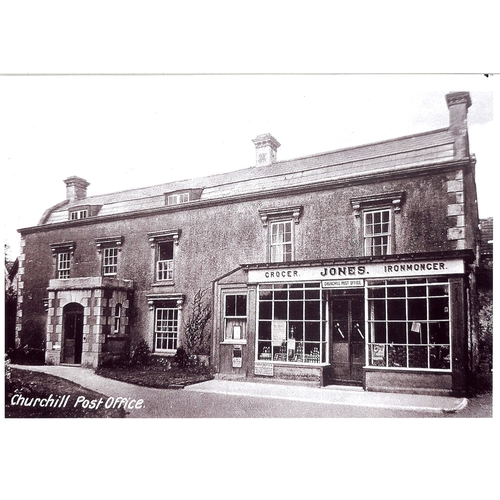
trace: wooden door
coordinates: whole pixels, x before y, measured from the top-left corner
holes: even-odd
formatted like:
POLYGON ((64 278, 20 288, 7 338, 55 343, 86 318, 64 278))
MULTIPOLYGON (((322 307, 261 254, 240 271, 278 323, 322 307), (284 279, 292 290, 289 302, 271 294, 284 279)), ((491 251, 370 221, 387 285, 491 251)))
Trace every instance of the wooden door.
POLYGON ((363 381, 363 367, 365 363, 364 304, 364 296, 360 293, 350 295, 334 296, 330 299, 330 310, 331 368, 331 382, 357 385, 361 385, 363 381))

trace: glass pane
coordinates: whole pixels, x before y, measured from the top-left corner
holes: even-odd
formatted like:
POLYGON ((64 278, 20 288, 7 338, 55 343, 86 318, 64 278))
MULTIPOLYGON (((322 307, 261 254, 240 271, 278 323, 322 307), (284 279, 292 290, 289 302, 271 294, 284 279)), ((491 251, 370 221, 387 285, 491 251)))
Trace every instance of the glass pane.
POLYGON ((386 301, 376 300, 378 301, 371 301, 370 304, 370 319, 375 320, 385 320, 386 318, 386 301))
POLYGON ((408 320, 416 320, 425 321, 427 318, 427 302, 425 298, 423 299, 418 299, 408 300, 408 320))
POLYGON ((449 330, 449 326, 448 322, 438 322, 434 323, 429 323, 429 343, 434 344, 449 344, 450 342, 449 330))
POLYGON ((158 260, 169 260, 173 259, 173 242, 163 242, 158 244, 159 253, 159 257, 158 260))
POLYGON ((306 322, 305 327, 305 340, 308 341, 319 341, 320 339, 320 323, 318 322, 306 322))
POLYGON ((434 346, 430 348, 430 368, 443 369, 450 369, 450 355, 449 346, 434 346))
POLYGON ((247 304, 246 295, 237 295, 236 298, 236 315, 239 316, 246 316, 247 312, 247 304))
POLYGON ((409 346, 408 351, 408 355, 409 367, 414 368, 428 368, 428 346, 409 346))
POLYGON ((304 340, 303 327, 303 322, 290 322, 289 325, 289 337, 294 339, 298 341, 300 341, 304 340))
POLYGON ((259 339, 262 340, 271 340, 271 322, 267 321, 259 321, 259 339))
POLYGON ((371 298, 385 298, 385 291, 386 291, 385 287, 380 287, 378 288, 369 288, 368 293, 368 297, 371 298))
POLYGON ((370 340, 371 342, 382 343, 387 343, 386 332, 386 322, 375 322, 369 324, 370 331, 371 335, 370 340))
POLYGON ((278 301, 274 302, 274 318, 272 319, 279 320, 286 320, 287 318, 287 302, 276 302, 278 301))
POLYGON ((320 318, 320 302, 319 300, 317 301, 306 301, 305 304, 305 319, 308 320, 319 320, 320 318))
POLYGON ((387 300, 387 312, 389 320, 406 320, 406 302, 403 298, 402 300, 387 300))
POLYGON ((400 367, 407 368, 407 359, 406 346, 396 346, 388 345, 388 367, 400 367))
POLYGON ((388 342, 398 344, 406 344, 406 323, 400 322, 394 322, 392 323, 388 323, 388 342))
POLYGON ((412 322, 407 325, 408 329, 408 344, 428 344, 427 333, 427 323, 421 322, 412 322))
POLYGON ((259 318, 262 319, 272 319, 272 302, 260 302, 259 307, 259 318))
POLYGON ((233 316, 235 315, 236 303, 236 296, 232 295, 227 295, 226 298, 226 302, 225 315, 228 316, 233 316))
POLYGON ((380 344, 374 344, 370 346, 369 357, 371 366, 386 366, 386 350, 387 346, 380 344))
POLYGON ((289 319, 294 320, 302 320, 303 318, 303 302, 301 301, 299 302, 289 302, 289 319))
POLYGON ((445 297, 441 298, 429 298, 429 320, 439 320, 448 319, 449 315, 449 309, 448 298, 445 297))

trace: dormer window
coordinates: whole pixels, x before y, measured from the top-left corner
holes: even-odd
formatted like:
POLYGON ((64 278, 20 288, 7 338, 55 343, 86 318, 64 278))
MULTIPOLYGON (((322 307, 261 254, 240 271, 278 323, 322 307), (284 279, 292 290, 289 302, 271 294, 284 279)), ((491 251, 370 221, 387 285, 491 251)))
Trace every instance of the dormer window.
POLYGON ((190 198, 189 192, 183 192, 185 193, 180 193, 168 195, 167 198, 167 205, 172 205, 189 202, 190 198))
POLYGON ((70 220, 74 220, 83 219, 88 217, 88 210, 86 209, 82 210, 78 210, 70 212, 70 220))
POLYGON ((177 205, 195 201, 200 199, 204 188, 189 188, 187 189, 177 190, 164 193, 165 199, 165 204, 168 206, 177 205))
POLYGON ((84 219, 90 217, 96 216, 99 212, 102 206, 103 205, 84 205, 80 204, 80 205, 69 208, 68 215, 69 220, 74 221, 84 219))

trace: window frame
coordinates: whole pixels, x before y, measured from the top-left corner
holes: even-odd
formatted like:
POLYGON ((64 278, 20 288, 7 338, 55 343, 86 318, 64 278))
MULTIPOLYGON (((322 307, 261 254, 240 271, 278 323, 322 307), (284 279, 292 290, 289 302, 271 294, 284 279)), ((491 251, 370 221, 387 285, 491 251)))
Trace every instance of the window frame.
POLYGON ((248 294, 246 290, 227 290, 223 292, 222 299, 222 325, 223 329, 222 336, 222 343, 246 344, 247 340, 248 310, 248 294), (235 313, 238 313, 238 301, 237 297, 244 297, 245 308, 245 315, 234 314, 234 315, 227 314, 228 310, 228 306, 227 301, 228 297, 236 297, 235 302, 235 313), (234 327, 240 327, 240 338, 234 337, 234 327))
POLYGON ((154 312, 154 352, 161 353, 168 353, 172 354, 175 353, 179 345, 179 332, 180 316, 178 307, 167 307, 163 305, 155 305, 154 312), (158 327, 158 317, 160 312, 166 312, 168 317, 160 319, 162 322, 166 322, 166 329, 163 330, 158 327), (158 341, 166 343, 167 347, 163 348, 164 347, 158 347, 158 341), (167 334, 160 337, 159 334, 167 334), (171 343, 172 347, 167 346, 171 343))
POLYGON ((453 334, 451 312, 451 286, 448 279, 439 277, 433 278, 403 278, 399 280, 376 279, 367 281, 366 286, 366 330, 367 334, 366 367, 374 369, 452 372, 453 367, 453 358, 452 354, 453 334), (442 358, 448 366, 435 366, 439 363, 432 357, 447 351, 448 354, 442 358), (447 341, 435 342, 438 330, 447 337, 447 341), (432 288, 442 288, 446 291, 442 293, 430 293, 432 288), (426 351, 426 365, 422 367, 423 361, 420 353, 426 351), (440 318, 436 311, 438 306, 445 307, 440 318), (404 336, 405 342, 397 342, 398 338, 404 336), (419 336, 420 342, 414 341, 419 336), (425 287, 425 294, 421 291, 425 287))
POLYGON ((363 211, 363 244, 364 256, 392 255, 393 251, 392 250, 393 238, 393 226, 394 226, 391 208, 382 207, 380 208, 368 209, 363 211), (367 234, 367 229, 369 226, 373 227, 377 224, 383 226, 384 224, 388 224, 388 231, 382 231, 378 233, 367 234), (373 216, 376 214, 380 214, 381 218, 381 222, 371 222, 369 225, 367 221, 367 216, 373 216), (387 240, 385 244, 379 245, 375 245, 374 242, 378 238, 386 238, 387 240), (373 253, 374 248, 385 248, 385 253, 373 253), (388 214, 388 220, 383 222, 382 218, 384 213, 388 214))
POLYGON ((173 240, 160 240, 156 242, 155 269, 155 282, 174 282, 174 244, 173 240), (161 246, 166 244, 171 245, 172 259, 161 259, 161 246), (165 275, 165 277, 161 276, 165 275))
MULTIPOLYGON (((296 206, 262 209, 259 210, 259 215, 264 228, 267 230, 266 249, 266 262, 286 263, 296 261, 296 227, 299 223, 304 208, 301 204, 296 206), (290 241, 277 244, 273 244, 273 229, 276 224, 290 224, 290 241), (284 245, 290 245, 289 260, 274 260, 274 253, 273 248, 284 245)), ((288 253, 282 252, 283 257, 288 253)))
POLYGON ((103 277, 118 277, 120 261, 119 254, 121 253, 124 240, 123 236, 114 236, 112 237, 101 237, 95 238, 95 242, 100 259, 100 272, 103 277), (112 249, 116 254, 114 257, 116 263, 110 264, 107 262, 110 257, 106 254, 112 249), (106 271, 108 267, 115 267, 115 272, 106 271))
POLYGON ((70 211, 70 219, 71 221, 84 219, 89 217, 89 210, 87 209, 78 209, 80 210, 76 210, 70 211))
POLYGON ((114 311, 114 323, 113 334, 116 335, 120 335, 121 325, 122 323, 121 318, 122 320, 122 315, 123 307, 121 303, 117 303, 115 306, 114 311))
MULTIPOLYGON (((291 219, 286 219, 282 220, 274 220, 269 223, 269 262, 274 263, 286 263, 294 261, 294 233, 293 224, 291 219), (289 235, 289 241, 274 242, 273 239, 275 235, 274 229, 283 225, 283 231, 281 236, 289 235), (287 247, 289 247, 289 252, 285 251, 287 247), (290 257, 287 259, 287 254, 290 257), (285 227, 288 226, 289 230, 285 227), (281 256, 281 259, 277 258, 281 256)), ((280 236, 280 232, 278 231, 277 236, 280 236)))
POLYGON ((102 257, 102 272, 103 276, 116 276, 118 273, 118 257, 119 251, 118 247, 112 246, 108 246, 103 248, 102 257), (115 254, 111 256, 106 254, 112 251, 115 254), (108 263, 110 259, 112 259, 112 263, 108 263), (108 269, 114 269, 114 271, 110 270, 108 269))
POLYGON ((321 282, 302 282, 298 283, 279 283, 259 284, 257 291, 257 323, 255 339, 255 362, 277 363, 291 365, 323 366, 328 364, 329 360, 328 303, 321 282), (281 345, 277 345, 281 337, 284 334, 281 345), (320 340, 314 340, 316 335, 320 340), (269 298, 265 298, 267 293, 269 298))
POLYGON ((181 232, 180 228, 175 230, 165 230, 152 233, 148 233, 148 238, 152 252, 152 261, 153 283, 155 286, 164 285, 173 285, 175 277, 175 264, 177 249, 181 232), (172 243, 172 259, 169 259, 161 261, 159 260, 160 254, 160 245, 164 243, 172 243), (159 262, 166 262, 171 261, 167 269, 160 269, 159 262), (159 279, 161 273, 167 272, 167 279, 159 279))
POLYGON ((50 244, 51 249, 54 260, 53 275, 56 279, 70 279, 72 274, 73 260, 75 248, 76 246, 74 242, 63 242, 61 243, 56 243, 50 244), (62 261, 63 255, 66 257, 62 261))
POLYGON ((57 279, 70 279, 71 263, 71 251, 61 251, 57 253, 57 263, 56 267, 57 273, 57 279), (63 256, 67 257, 63 260, 62 258, 63 256), (65 264, 65 266, 62 265, 65 264))
POLYGON ((169 194, 167 196, 167 206, 180 204, 189 202, 190 200, 190 195, 189 191, 185 192, 169 194))

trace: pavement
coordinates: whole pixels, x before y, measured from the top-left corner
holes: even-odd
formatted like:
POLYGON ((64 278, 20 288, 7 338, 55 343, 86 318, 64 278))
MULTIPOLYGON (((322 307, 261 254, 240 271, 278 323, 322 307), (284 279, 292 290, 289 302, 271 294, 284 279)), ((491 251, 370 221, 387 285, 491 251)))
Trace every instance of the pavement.
MULTIPOLYGON (((468 399, 455 397, 388 393, 365 391, 361 388, 340 386, 310 387, 306 386, 259 382, 237 381, 215 379, 187 386, 181 390, 190 393, 201 393, 278 400, 284 400, 307 403, 315 403, 348 407, 358 407, 378 409, 404 410, 428 413, 458 413, 468 406, 468 399)), ((172 393, 172 389, 159 389, 147 388, 105 378, 95 374, 94 370, 75 366, 33 366, 11 365, 16 368, 42 372, 64 378, 109 397, 119 395, 125 397, 142 397, 157 400, 172 393)), ((153 416, 160 417, 162 414, 146 415, 142 412, 141 416, 153 416)))

